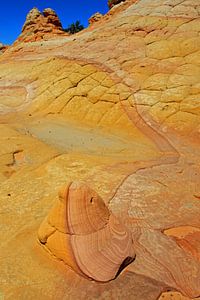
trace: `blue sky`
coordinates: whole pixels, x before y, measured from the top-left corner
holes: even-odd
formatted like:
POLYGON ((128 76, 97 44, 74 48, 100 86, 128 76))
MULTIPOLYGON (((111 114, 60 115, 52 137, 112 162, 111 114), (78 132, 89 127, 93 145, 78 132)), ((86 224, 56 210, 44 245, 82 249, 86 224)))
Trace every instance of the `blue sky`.
POLYGON ((61 21, 64 28, 76 20, 80 20, 82 24, 86 27, 88 24, 88 18, 94 13, 98 11, 103 14, 108 11, 107 0, 0 0, 0 9, 1 13, 0 22, 0 42, 7 44, 11 44, 17 37, 20 33, 27 14, 32 7, 37 7, 41 11, 45 8, 49 7, 54 9, 57 13, 61 21))

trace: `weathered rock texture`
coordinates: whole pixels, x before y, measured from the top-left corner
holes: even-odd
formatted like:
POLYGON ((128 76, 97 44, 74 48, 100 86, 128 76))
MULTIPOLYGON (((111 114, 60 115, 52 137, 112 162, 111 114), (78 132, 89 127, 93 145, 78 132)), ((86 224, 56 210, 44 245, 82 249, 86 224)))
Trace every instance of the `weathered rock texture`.
POLYGON ((45 39, 49 39, 54 37, 58 35, 62 35, 66 36, 67 35, 63 30, 62 25, 55 11, 49 8, 45 9, 42 14, 37 8, 33 8, 28 14, 25 22, 22 29, 22 33, 17 40, 17 42, 30 42, 37 41, 45 39))
POLYGON ((104 282, 114 279, 123 269, 127 265, 134 260, 135 256, 131 234, 119 220, 111 214, 101 198, 92 190, 80 183, 75 182, 68 185, 61 190, 58 202, 51 211, 49 215, 44 221, 40 227, 38 235, 39 241, 58 258, 62 260, 76 272, 80 275, 97 281, 104 282))
POLYGON ((103 15, 98 12, 96 13, 90 17, 88 21, 89 21, 89 24, 93 24, 93 23, 97 22, 102 19, 103 15))
POLYGON ((124 0, 108 0, 108 4, 109 8, 111 8, 116 5, 120 3, 126 1, 124 0))
MULTIPOLYGON (((200 296, 200 250, 199 246, 200 176, 200 108, 199 103, 200 59, 200 2, 195 0, 145 0, 127 1, 114 8, 98 22, 74 36, 45 35, 44 41, 26 42, 26 38, 7 50, 0 58, 0 123, 1 134, 0 167, 1 247, 1 291, 11 299, 131 299, 136 300, 177 299, 192 299, 200 296), (88 257, 81 263, 86 252, 81 253, 77 264, 70 256, 61 260, 62 255, 67 255, 67 251, 62 252, 63 238, 55 245, 60 245, 58 249, 51 248, 48 255, 45 250, 55 235, 42 225, 39 236, 44 246, 36 242, 36 234, 43 220, 47 217, 48 222, 43 225, 48 227, 51 207, 56 204, 57 193, 62 185, 77 180, 82 181, 104 199, 110 215, 114 216, 126 231, 131 233, 133 248, 136 258, 116 279, 102 284, 96 276, 103 273, 107 280, 112 279, 125 256, 117 257, 115 268, 107 273, 102 265, 99 273, 94 269, 87 274, 85 267, 88 257), (80 264, 83 277, 74 271, 80 264), (87 276, 97 280, 92 281, 87 276), (62 263, 66 258, 67 264, 62 263)), ((55 220, 67 220, 65 215, 52 220, 56 235, 60 232, 55 220)), ((97 237, 89 245, 96 245, 97 237)), ((88 239, 83 243, 88 250, 88 239)), ((36 27, 30 24, 25 30, 36 27)), ((69 231, 69 240, 74 236, 69 231)), ((29 36, 36 37, 36 32, 29 36)))
POLYGON ((5 45, 2 43, 0 43, 0 53, 2 53, 6 51, 6 48, 7 50, 9 46, 5 45))

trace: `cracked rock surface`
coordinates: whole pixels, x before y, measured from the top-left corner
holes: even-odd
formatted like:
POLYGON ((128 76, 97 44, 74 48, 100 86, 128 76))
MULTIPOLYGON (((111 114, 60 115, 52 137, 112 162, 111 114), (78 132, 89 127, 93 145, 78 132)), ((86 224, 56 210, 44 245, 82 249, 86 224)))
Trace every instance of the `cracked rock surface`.
MULTIPOLYGON (((61 33, 55 13, 48 9, 42 14, 35 10, 28 16, 26 26, 16 43, 0 56, 0 223, 1 229, 0 272, 0 292, 8 299, 117 299, 150 300, 165 299, 186 300, 200 297, 200 184, 200 104, 200 4, 198 0, 128 0, 116 6, 86 29, 73 36, 66 36, 61 33), (73 259, 66 265, 54 251, 46 251, 37 241, 37 230, 58 200, 58 192, 62 186, 77 180, 82 181, 102 198, 110 212, 126 229, 131 234, 132 246, 136 255, 135 260, 124 269, 116 279, 104 283, 86 278, 74 270, 73 259), (48 19, 48 25, 44 31, 48 19)), ((97 242, 93 238, 91 246, 97 242)))

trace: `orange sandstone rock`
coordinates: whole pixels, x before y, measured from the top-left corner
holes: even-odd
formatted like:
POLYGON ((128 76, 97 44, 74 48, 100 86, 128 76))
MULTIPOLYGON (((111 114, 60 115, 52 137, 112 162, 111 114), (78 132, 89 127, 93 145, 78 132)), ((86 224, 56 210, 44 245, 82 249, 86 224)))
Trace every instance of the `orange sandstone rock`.
MULTIPOLYGON (((200 163, 199 159, 200 145, 199 81, 200 77, 199 51, 200 5, 199 0, 158 0, 126 0, 112 9, 96 23, 74 36, 64 36, 56 16, 48 11, 43 15, 35 11, 29 19, 19 40, 0 57, 0 109, 1 135, 0 172, 1 242, 1 289, 9 298, 28 299, 114 299, 153 300, 158 299, 162 291, 166 292, 161 297, 183 299, 199 297, 199 259, 200 163), (102 229, 105 238, 100 235, 99 225, 103 226, 105 219, 94 223, 97 230, 89 233, 88 218, 81 218, 88 231, 83 234, 71 234, 65 223, 66 212, 63 208, 66 202, 60 200, 40 228, 39 235, 41 241, 51 254, 67 262, 65 266, 49 257, 35 246, 35 232, 55 201, 56 192, 65 181, 82 180, 94 188, 105 199, 108 210, 100 205, 99 215, 108 216, 108 221, 102 229), (109 265, 107 270, 102 267, 105 261, 93 242, 98 236, 108 239, 121 232, 127 246, 126 233, 131 234, 137 259, 117 279, 101 284, 97 280, 110 280, 127 263, 122 254, 124 249, 117 238, 114 242, 123 250, 109 265), (97 253, 101 271, 97 275, 92 259, 86 271, 86 266, 89 259, 87 252, 88 242, 92 244, 91 251, 97 253), (55 226, 49 223, 49 217, 55 226), (96 279, 92 283, 88 278, 96 279)), ((111 242, 106 250, 114 256, 113 244, 111 242)), ((70 230, 78 230, 72 220, 70 230)), ((78 212, 82 206, 76 205, 78 212)))
POLYGON ((15 43, 18 42, 31 42, 41 40, 48 38, 52 38, 56 36, 57 35, 61 35, 65 36, 69 35, 65 33, 62 28, 62 25, 55 11, 49 8, 45 9, 42 14, 37 8, 33 8, 28 14, 26 18, 26 20, 23 26, 21 35, 20 35, 15 43))
POLYGON ((89 24, 92 24, 99 21, 99 19, 100 21, 103 16, 101 13, 98 12, 96 13, 90 17, 88 21, 89 21, 89 24))
POLYGON ((70 184, 61 191, 59 195, 59 200, 40 227, 38 234, 39 241, 55 256, 73 269, 79 274, 95 280, 105 282, 113 279, 129 264, 135 259, 135 253, 133 249, 131 234, 119 220, 110 213, 103 201, 94 191, 79 183, 75 182, 70 184))
POLYGON ((200 261, 200 228, 197 228, 189 226, 181 226, 183 227, 172 228, 165 231, 165 234, 171 236, 175 238, 178 245, 180 246, 186 251, 192 254, 196 259, 200 261))
MULTIPOLYGON (((186 297, 177 292, 164 292, 166 293, 162 293, 162 294, 159 298, 159 300, 191 300, 191 298, 186 297)), ((198 298, 200 297, 196 298, 196 300, 199 300, 200 298, 198 298)))
POLYGON ((0 53, 4 53, 9 47, 8 45, 3 45, 5 44, 0 43, 0 53))

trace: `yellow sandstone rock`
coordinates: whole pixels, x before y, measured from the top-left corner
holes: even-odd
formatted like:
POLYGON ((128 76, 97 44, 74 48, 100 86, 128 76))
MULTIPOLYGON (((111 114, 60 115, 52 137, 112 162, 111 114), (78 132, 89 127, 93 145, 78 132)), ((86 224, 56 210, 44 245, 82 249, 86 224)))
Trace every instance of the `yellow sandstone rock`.
MULTIPOLYGON (((198 0, 137 0, 126 0, 83 31, 72 37, 63 33, 60 26, 56 29, 57 17, 50 9, 43 15, 35 10, 28 17, 23 33, 14 45, 8 48, 0 57, 0 208, 1 246, 0 273, 1 291, 8 299, 122 299, 139 300, 174 299, 185 300, 198 298, 200 294, 199 232, 200 190, 200 163, 199 159, 200 109, 199 101, 200 89, 200 4, 198 0), (108 225, 90 234, 67 234, 62 224, 66 221, 66 207, 60 202, 58 192, 63 184, 79 180, 89 186, 83 197, 74 196, 75 210, 80 211, 80 200, 87 199, 88 191, 95 190, 113 217, 108 225), (137 257, 127 268, 122 271, 132 250, 137 257), (44 244, 48 253, 37 242, 37 231, 40 242, 44 244), (52 23, 45 29, 48 17, 52 23), (29 24, 30 18, 34 17, 34 23, 29 24), (54 207, 53 215, 48 212, 54 207), (97 281, 107 281, 103 285, 97 281), (109 246, 104 248, 106 240, 109 246)), ((92 213, 93 224, 100 224, 104 217, 99 221, 96 211, 92 213)), ((87 216, 87 209, 76 215, 87 216)), ((76 227, 79 218, 70 224, 76 227)), ((84 221, 81 228, 87 227, 88 223, 84 221)), ((72 213, 67 212, 69 219, 72 213)))

